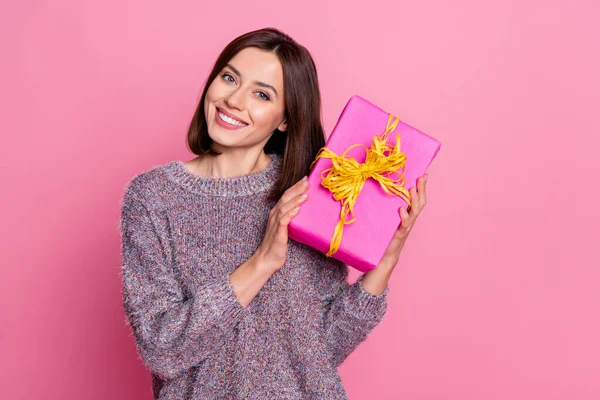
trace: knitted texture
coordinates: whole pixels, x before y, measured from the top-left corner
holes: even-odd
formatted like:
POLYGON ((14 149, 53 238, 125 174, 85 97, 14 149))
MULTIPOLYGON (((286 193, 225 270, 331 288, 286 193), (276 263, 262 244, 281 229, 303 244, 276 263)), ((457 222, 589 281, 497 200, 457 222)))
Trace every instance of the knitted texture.
POLYGON ((126 186, 121 208, 122 273, 124 310, 142 360, 151 371, 154 399, 347 399, 337 368, 380 322, 386 313, 388 288, 378 296, 366 292, 362 285, 362 275, 353 285, 347 282, 348 266, 290 238, 285 265, 273 274, 249 305, 243 308, 235 296, 229 275, 252 256, 263 240, 270 210, 276 204, 267 198, 281 171, 282 158, 273 154, 267 168, 247 175, 228 178, 203 178, 189 171, 183 162, 177 160, 151 168, 133 177, 126 186))

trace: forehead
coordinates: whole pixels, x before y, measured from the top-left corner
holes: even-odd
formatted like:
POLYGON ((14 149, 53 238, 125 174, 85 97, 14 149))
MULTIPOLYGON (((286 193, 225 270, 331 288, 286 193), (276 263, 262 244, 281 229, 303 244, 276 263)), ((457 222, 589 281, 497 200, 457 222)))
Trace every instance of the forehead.
POLYGON ((283 72, 281 64, 277 55, 273 52, 262 50, 254 47, 250 47, 242 50, 233 57, 228 63, 238 70, 242 76, 242 80, 247 80, 258 81, 272 85, 277 89, 283 89, 283 72))

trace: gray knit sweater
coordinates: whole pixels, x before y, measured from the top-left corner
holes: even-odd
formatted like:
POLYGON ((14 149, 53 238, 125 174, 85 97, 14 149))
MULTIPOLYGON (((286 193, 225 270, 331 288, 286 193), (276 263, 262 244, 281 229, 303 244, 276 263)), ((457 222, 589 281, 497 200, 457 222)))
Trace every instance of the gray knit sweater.
POLYGON ((282 157, 274 155, 267 169, 247 175, 230 178, 202 178, 192 173, 178 160, 154 167, 137 175, 127 184, 122 204, 121 220, 123 299, 127 320, 132 329, 139 354, 152 373, 155 399, 345 399, 346 395, 336 368, 365 339, 386 313, 388 288, 379 296, 370 295, 362 286, 362 275, 353 285, 347 282, 348 266, 290 239, 285 265, 275 272, 248 306, 243 307, 236 298, 228 275, 251 257, 263 240, 270 209, 275 205, 267 197, 281 170, 282 157))

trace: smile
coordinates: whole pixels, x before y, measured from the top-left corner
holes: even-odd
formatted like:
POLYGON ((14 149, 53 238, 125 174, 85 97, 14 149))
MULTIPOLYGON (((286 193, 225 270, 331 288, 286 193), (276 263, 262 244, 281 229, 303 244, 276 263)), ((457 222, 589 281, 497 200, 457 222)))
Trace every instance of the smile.
POLYGON ((217 110, 219 119, 227 123, 235 126, 242 127, 247 126, 248 124, 230 117, 226 115, 219 110, 217 110))

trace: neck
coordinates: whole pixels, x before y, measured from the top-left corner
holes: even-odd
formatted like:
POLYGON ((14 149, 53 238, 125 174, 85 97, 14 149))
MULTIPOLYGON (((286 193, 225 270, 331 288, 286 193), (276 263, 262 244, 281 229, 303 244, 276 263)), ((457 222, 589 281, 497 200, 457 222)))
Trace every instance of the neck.
POLYGON ((194 172, 200 176, 214 178, 226 178, 245 175, 260 171, 267 167, 272 159, 265 154, 262 148, 254 151, 246 149, 235 151, 223 151, 219 156, 205 155, 199 156, 190 162, 190 166, 194 169, 194 172))

